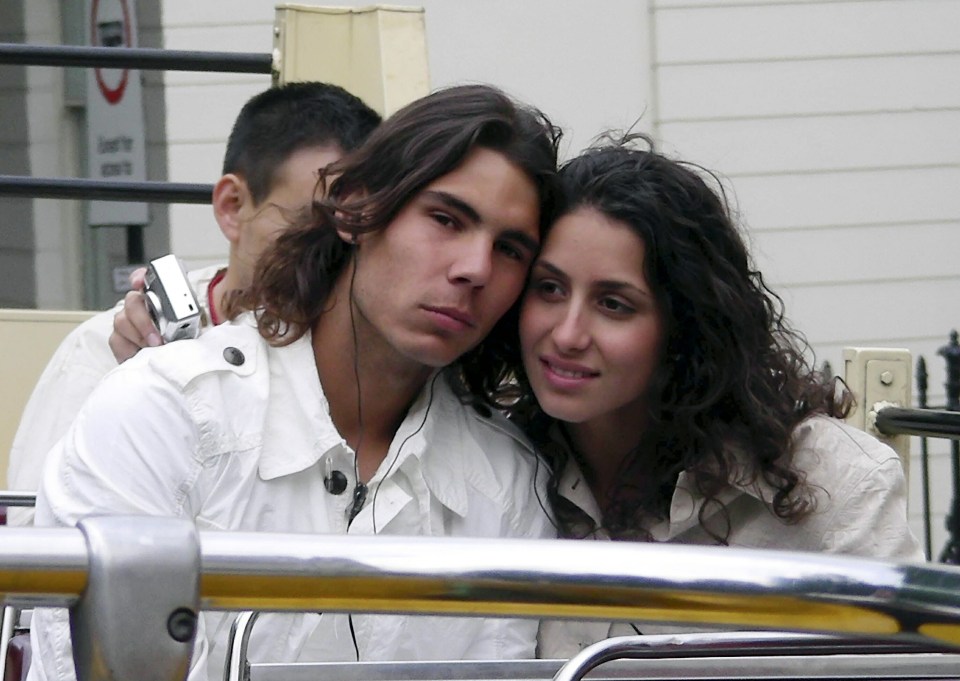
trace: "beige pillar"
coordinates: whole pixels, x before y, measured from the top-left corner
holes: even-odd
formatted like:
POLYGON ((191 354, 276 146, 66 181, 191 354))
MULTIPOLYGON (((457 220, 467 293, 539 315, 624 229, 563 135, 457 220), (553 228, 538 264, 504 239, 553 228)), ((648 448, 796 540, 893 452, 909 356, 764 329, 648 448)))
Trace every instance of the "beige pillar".
POLYGON ((385 6, 377 5, 364 8, 322 7, 285 3, 276 7, 273 56, 275 85, 296 81, 315 80, 337 84, 358 96, 383 115, 387 116, 411 101, 429 93, 429 86, 424 17, 423 8, 385 6))

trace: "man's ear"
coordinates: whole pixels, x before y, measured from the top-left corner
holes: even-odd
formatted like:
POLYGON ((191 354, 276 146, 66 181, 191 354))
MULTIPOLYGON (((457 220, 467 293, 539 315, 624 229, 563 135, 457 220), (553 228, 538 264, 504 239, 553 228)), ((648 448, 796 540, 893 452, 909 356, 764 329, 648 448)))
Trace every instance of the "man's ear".
POLYGON ((245 181, 237 175, 231 173, 223 176, 214 186, 212 196, 212 202, 215 218, 222 232, 231 244, 235 244, 239 241, 242 224, 242 207, 251 200, 248 188, 245 181))
POLYGON ((341 228, 337 228, 338 235, 342 240, 346 242, 354 245, 358 244, 362 236, 350 231, 341 228))

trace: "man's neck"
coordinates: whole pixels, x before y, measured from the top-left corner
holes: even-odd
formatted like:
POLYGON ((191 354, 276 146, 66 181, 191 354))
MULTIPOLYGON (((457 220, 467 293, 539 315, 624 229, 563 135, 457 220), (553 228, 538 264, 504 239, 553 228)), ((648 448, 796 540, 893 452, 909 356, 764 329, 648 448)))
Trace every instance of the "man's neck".
POLYGON ((401 357, 370 329, 365 320, 354 310, 355 323, 351 321, 348 292, 335 290, 331 297, 331 304, 313 327, 312 341, 319 378, 335 425, 348 444, 355 449, 361 480, 367 481, 375 474, 410 406, 422 389, 431 372, 430 368, 413 364, 401 357))

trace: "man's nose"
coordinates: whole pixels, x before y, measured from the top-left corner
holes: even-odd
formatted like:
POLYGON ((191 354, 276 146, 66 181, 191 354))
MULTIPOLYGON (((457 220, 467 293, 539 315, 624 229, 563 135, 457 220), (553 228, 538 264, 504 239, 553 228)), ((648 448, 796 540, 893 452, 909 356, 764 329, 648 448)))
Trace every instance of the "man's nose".
POLYGON ((451 280, 469 284, 475 287, 482 287, 489 281, 492 270, 493 246, 492 240, 486 235, 482 233, 467 234, 457 242, 455 255, 450 270, 450 276, 451 280))

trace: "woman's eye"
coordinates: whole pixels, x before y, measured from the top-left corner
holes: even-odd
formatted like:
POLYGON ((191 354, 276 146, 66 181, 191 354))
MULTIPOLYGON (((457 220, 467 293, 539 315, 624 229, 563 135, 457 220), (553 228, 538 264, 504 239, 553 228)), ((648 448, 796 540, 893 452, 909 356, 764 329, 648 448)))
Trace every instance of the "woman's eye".
POLYGON ((557 297, 562 294, 562 290, 558 283, 550 280, 536 280, 531 283, 530 288, 542 297, 546 298, 557 297))
POLYGON ((599 303, 602 308, 607 311, 620 314, 626 314, 634 311, 634 308, 618 298, 602 298, 599 303))

